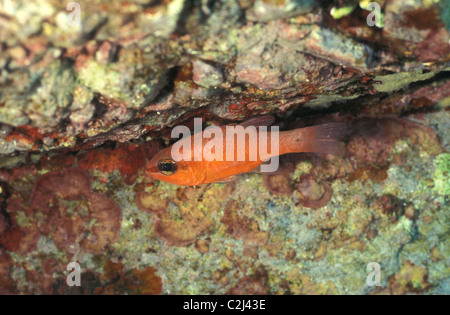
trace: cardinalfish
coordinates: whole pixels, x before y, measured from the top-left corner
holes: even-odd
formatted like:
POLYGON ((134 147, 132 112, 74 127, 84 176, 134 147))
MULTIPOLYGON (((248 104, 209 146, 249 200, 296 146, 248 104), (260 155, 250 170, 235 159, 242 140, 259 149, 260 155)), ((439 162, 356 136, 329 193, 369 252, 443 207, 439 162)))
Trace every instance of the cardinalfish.
POLYGON ((346 127, 344 123, 334 122, 286 131, 278 131, 278 127, 266 128, 274 122, 273 116, 267 115, 254 118, 240 124, 210 127, 193 135, 184 137, 176 142, 171 146, 160 151, 149 161, 145 168, 147 175, 155 179, 174 184, 193 186, 209 183, 231 181, 241 174, 253 171, 267 173, 276 172, 278 157, 285 154, 307 152, 311 153, 340 154, 344 152, 344 144, 340 141, 344 135, 346 127))

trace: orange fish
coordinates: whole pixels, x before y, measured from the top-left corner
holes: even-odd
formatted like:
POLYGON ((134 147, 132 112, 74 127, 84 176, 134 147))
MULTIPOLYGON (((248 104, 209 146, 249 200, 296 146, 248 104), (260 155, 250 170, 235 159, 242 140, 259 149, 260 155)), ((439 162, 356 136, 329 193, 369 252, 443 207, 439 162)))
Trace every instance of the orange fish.
POLYGON ((193 186, 209 183, 230 181, 240 174, 256 170, 269 160, 280 155, 291 153, 312 152, 330 154, 343 154, 344 146, 340 140, 343 136, 346 128, 344 123, 335 122, 287 131, 274 132, 266 129, 275 121, 271 115, 254 118, 239 125, 241 129, 236 128, 234 133, 227 132, 227 127, 237 125, 231 125, 216 127, 222 131, 223 136, 216 139, 210 135, 205 135, 206 129, 202 131, 200 141, 195 142, 194 135, 183 138, 171 146, 158 152, 147 164, 145 168, 147 175, 155 179, 174 184, 193 186), (264 127, 265 129, 255 128, 259 142, 243 131, 249 126, 264 127), (174 159, 172 149, 176 144, 179 149, 179 154, 186 153, 189 158, 184 160, 174 159), (209 142, 214 139, 223 145, 221 152, 209 142), (226 154, 230 147, 233 151, 231 160, 226 154), (278 151, 271 140, 274 135, 278 145, 278 151), (259 141, 266 144, 266 150, 262 151, 259 141), (199 151, 202 155, 200 159, 196 155, 199 151), (187 146, 191 146, 189 151, 184 151, 187 146), (210 150, 206 150, 206 146, 214 147, 210 150), (242 139, 246 140, 242 146, 242 139))

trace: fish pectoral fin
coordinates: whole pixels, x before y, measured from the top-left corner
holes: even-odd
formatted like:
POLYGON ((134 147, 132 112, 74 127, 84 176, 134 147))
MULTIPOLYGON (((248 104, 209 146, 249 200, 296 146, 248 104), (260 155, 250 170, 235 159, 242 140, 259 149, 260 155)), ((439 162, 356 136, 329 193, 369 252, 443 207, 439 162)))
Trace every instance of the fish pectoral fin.
POLYGON ((233 181, 237 180, 241 177, 240 174, 238 175, 234 175, 227 177, 221 179, 214 182, 215 183, 224 183, 233 181))
POLYGON ((258 166, 249 172, 254 173, 266 175, 276 175, 284 172, 283 171, 279 166, 275 171, 264 171, 260 168, 264 165, 270 165, 271 163, 271 159, 268 159, 268 160, 262 163, 258 166))
POLYGON ((261 170, 261 165, 259 166, 249 172, 254 173, 266 175, 270 175, 274 173, 272 172, 265 172, 261 170))
POLYGON ((262 115, 264 116, 255 117, 241 123, 240 126, 246 127, 249 126, 254 126, 258 127, 259 126, 268 126, 272 125, 275 120, 275 118, 271 115, 262 115))

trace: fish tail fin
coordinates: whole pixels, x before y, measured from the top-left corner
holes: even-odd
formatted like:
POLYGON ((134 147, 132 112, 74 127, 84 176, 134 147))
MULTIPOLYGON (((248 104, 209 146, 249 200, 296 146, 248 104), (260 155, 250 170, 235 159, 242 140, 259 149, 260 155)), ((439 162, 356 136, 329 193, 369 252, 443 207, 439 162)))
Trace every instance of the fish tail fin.
POLYGON ((347 132, 347 124, 342 122, 332 122, 328 123, 310 127, 306 127, 312 129, 311 135, 313 139, 310 140, 342 140, 346 136, 347 132))
POLYGON ((329 154, 337 155, 345 153, 345 145, 341 140, 347 135, 347 127, 345 123, 337 122, 331 122, 333 123, 328 123, 304 128, 296 129, 289 132, 288 138, 289 138, 288 153, 298 153, 305 152, 329 154))
POLYGON ((302 143, 300 151, 296 152, 301 152, 320 153, 325 154, 340 155, 345 153, 345 145, 342 141, 332 140, 327 140, 319 139, 321 140, 306 141, 302 143))

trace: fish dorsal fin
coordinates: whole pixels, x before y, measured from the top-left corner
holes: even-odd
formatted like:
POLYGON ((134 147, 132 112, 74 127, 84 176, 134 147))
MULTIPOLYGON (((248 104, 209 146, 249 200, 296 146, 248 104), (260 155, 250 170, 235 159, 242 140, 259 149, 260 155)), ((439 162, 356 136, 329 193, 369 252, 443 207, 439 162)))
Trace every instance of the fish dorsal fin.
POLYGON ((272 125, 275 120, 275 118, 271 115, 265 115, 261 116, 255 117, 241 123, 240 126, 246 127, 249 126, 253 126, 257 127, 262 126, 268 126, 272 125))

